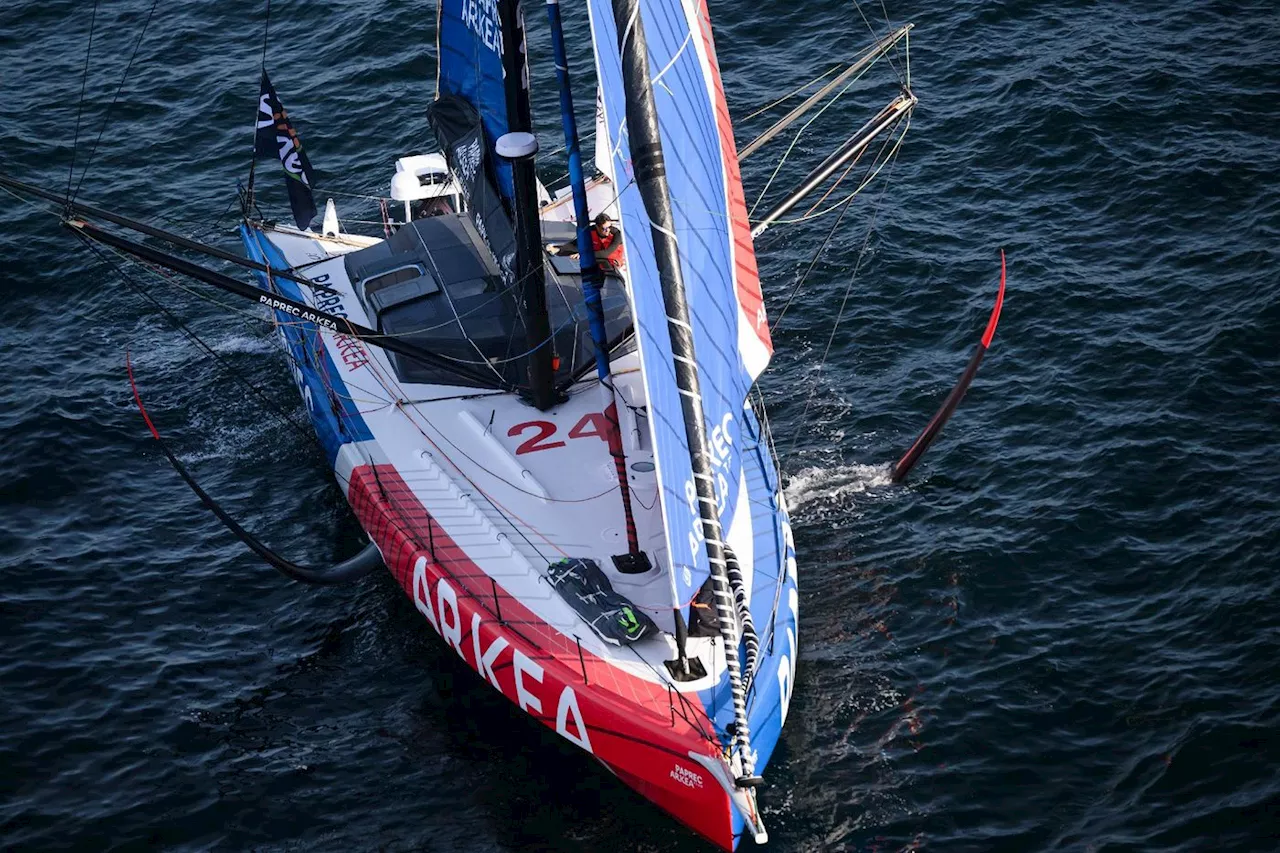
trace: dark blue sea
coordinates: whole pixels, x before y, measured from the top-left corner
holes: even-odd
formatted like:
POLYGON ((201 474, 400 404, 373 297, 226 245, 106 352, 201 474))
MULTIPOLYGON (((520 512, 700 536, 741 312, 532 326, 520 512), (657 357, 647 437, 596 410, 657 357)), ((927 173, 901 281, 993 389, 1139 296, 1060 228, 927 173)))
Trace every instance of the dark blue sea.
MULTIPOLYGON (((761 381, 787 476, 800 559, 800 668, 796 697, 761 799, 774 851, 1267 851, 1280 849, 1280 389, 1280 18, 1268 2, 988 2, 712 0, 719 53, 741 144, 785 110, 747 116, 865 47, 890 24, 912 21, 910 76, 920 102, 898 156, 853 202, 836 230, 833 215, 771 229, 757 243, 769 309, 776 319, 828 234, 832 238, 775 332, 776 359, 761 381), (958 378, 995 299, 1001 247, 1008 255, 1008 295, 998 333, 966 401, 905 487, 888 485, 886 473, 958 378)), ((336 590, 292 584, 244 551, 197 502, 152 443, 131 401, 123 362, 129 349, 152 415, 205 486, 273 546, 299 562, 323 563, 359 548, 360 534, 316 446, 269 413, 43 209, 0 194, 0 848, 18 850, 697 851, 706 845, 510 706, 456 661, 385 573, 336 590)), ((13 0, 0 7, 0 170, 63 192, 74 155, 79 197, 235 250, 235 184, 247 176, 264 30, 262 2, 173 2, 101 1, 86 75, 91 2, 13 0)), ((317 184, 346 220, 378 218, 365 196, 386 193, 396 156, 428 150, 435 62, 431 3, 274 2, 265 62, 318 170, 317 184)), ((303 413, 272 329, 252 307, 133 268, 133 279, 299 421, 303 413)), ((779 168, 769 198, 788 187, 896 93, 903 61, 881 64, 809 128, 779 168)), ((529 3, 537 121, 546 152, 562 144, 542 5, 529 3)), ((583 123, 589 126, 592 85, 582 7, 566 4, 583 123)), ((791 140, 785 136, 743 164, 749 204, 761 193, 791 140)), ((287 215, 274 171, 262 204, 287 215)), ((541 162, 546 181, 560 176, 562 154, 541 162)))

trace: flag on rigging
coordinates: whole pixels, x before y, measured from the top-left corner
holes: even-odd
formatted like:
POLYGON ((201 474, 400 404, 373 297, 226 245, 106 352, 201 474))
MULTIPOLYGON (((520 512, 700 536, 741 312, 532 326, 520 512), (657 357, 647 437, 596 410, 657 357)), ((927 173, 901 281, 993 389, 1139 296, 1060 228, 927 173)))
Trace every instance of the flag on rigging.
POLYGON ((312 193, 312 170, 297 133, 294 129, 264 69, 262 76, 255 137, 255 158, 278 157, 286 173, 288 193, 293 214, 299 229, 307 229, 317 212, 312 193))

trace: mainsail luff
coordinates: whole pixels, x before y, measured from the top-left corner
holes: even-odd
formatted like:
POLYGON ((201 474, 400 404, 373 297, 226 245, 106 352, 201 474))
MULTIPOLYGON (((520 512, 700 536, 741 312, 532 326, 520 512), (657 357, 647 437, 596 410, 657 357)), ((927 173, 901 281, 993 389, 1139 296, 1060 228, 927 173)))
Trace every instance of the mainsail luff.
POLYGON ((743 772, 738 784, 756 782, 738 653, 739 641, 732 590, 728 581, 715 478, 702 404, 701 385, 696 365, 693 329, 682 273, 658 119, 649 69, 648 50, 638 0, 612 0, 613 19, 616 27, 626 99, 626 125, 635 180, 649 217, 655 258, 667 319, 667 330, 671 346, 706 555, 710 566, 719 628, 723 641, 734 709, 734 740, 743 772))

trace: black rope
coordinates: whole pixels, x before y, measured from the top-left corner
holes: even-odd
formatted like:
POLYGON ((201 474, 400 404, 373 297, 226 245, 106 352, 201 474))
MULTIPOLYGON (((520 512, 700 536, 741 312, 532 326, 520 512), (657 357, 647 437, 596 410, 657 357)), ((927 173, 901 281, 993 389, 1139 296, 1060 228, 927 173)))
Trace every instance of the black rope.
POLYGON ((114 96, 104 115, 103 122, 80 178, 76 185, 75 189, 70 195, 70 199, 74 200, 80 188, 92 162, 102 138, 109 123, 111 112, 122 92, 132 66, 137 56, 149 25, 159 0, 153 0, 153 2, 114 96))
POLYGON ((75 161, 78 144, 78 133, 80 128, 85 98, 93 37, 95 29, 98 4, 97 0, 95 0, 91 15, 91 19, 82 80, 82 85, 77 113, 72 152, 71 162, 67 181, 66 196, 69 202, 71 196, 71 187, 74 176, 75 161))
POLYGON ((168 322, 208 355, 231 377, 246 387, 260 402, 262 408, 281 419, 306 438, 319 443, 314 430, 302 426, 291 416, 277 405, 267 392, 252 382, 227 362, 224 357, 210 346, 181 319, 129 275, 122 265, 109 256, 102 248, 83 235, 78 235, 87 247, 104 263, 110 267, 130 289, 147 300, 168 322))

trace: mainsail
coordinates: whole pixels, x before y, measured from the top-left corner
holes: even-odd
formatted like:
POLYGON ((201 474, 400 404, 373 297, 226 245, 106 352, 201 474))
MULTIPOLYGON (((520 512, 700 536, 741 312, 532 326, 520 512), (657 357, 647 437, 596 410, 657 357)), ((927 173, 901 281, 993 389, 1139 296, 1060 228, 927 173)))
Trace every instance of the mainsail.
MULTIPOLYGON (((441 0, 438 4, 437 40, 438 50, 437 98, 456 95, 479 111, 488 152, 492 152, 497 139, 512 129, 525 129, 517 116, 521 108, 528 114, 527 87, 511 87, 525 91, 523 105, 505 84, 503 17, 499 12, 499 3, 515 5, 508 0, 441 0)), ((510 208, 514 201, 512 168, 509 162, 490 156, 491 167, 499 190, 510 208)), ((519 50, 524 51, 522 20, 519 25, 519 50)))
MULTIPOLYGON (((721 83, 706 5, 700 0, 640 0, 677 243, 692 327, 694 347, 722 530, 728 534, 739 511, 746 513, 742 491, 743 412, 748 391, 772 354, 728 108, 721 83)), ((710 573, 676 375, 649 221, 636 181, 636 168, 626 141, 626 105, 617 32, 610 0, 589 0, 606 138, 611 150, 635 321, 652 429, 676 606, 683 608, 691 602, 710 573)))

